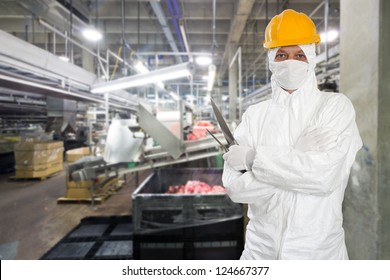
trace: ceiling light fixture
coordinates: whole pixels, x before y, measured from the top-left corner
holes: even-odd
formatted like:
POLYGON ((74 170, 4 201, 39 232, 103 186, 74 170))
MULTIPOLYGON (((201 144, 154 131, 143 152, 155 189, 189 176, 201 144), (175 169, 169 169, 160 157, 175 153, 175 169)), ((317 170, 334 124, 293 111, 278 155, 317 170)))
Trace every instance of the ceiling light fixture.
POLYGON ((63 55, 62 55, 58 57, 60 60, 67 62, 69 62, 69 58, 67 56, 63 55))
MULTIPOLYGON (((138 72, 142 74, 148 73, 151 71, 147 68, 149 67, 146 67, 142 61, 137 61, 139 62, 136 62, 134 66, 137 71, 138 72)), ((165 88, 165 84, 160 81, 155 84, 160 88, 163 89, 165 88)))
POLYGON ((216 72, 216 66, 212 64, 210 65, 209 66, 209 74, 207 90, 210 92, 212 90, 214 83, 216 72))
POLYGON ((88 40, 94 42, 96 42, 102 39, 102 33, 93 27, 88 27, 90 28, 87 28, 82 31, 82 35, 88 40))
POLYGON ((147 84, 160 82, 168 80, 172 80, 192 75, 194 68, 193 64, 190 62, 186 62, 188 63, 184 63, 168 67, 159 69, 146 73, 137 74, 132 76, 122 78, 104 83, 96 84, 91 87, 91 93, 101 93, 113 91, 128 88, 142 86, 147 84))
POLYGON ((203 66, 207 66, 211 64, 212 63, 212 59, 211 56, 200 56, 198 57, 197 57, 195 61, 196 61, 197 64, 203 66))
POLYGON ((170 90, 169 94, 174 100, 179 101, 180 99, 179 95, 171 91, 170 90))
POLYGON ((339 34, 340 33, 336 30, 330 30, 325 34, 326 33, 321 33, 320 35, 321 39, 321 43, 329 42, 333 42, 334 41, 338 38, 339 34))
POLYGON ((150 72, 148 68, 140 61, 139 61, 135 63, 134 66, 137 71, 137 72, 142 73, 146 73, 150 72))

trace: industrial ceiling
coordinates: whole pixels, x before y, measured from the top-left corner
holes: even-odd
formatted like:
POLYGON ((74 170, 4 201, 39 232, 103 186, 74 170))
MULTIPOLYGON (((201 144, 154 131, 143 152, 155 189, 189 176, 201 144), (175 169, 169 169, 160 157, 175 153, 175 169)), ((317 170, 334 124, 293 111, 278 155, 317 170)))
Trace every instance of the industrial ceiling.
MULTIPOLYGON (((214 0, 66 0, 0 0, 0 29, 22 40, 38 47, 56 56, 67 56, 70 62, 96 75, 96 82, 102 77, 115 79, 134 74, 131 69, 135 61, 141 60, 152 70, 188 61, 204 54, 211 56, 218 72, 215 86, 221 94, 227 96, 228 92, 229 63, 233 53, 240 47, 242 70, 242 90, 247 95, 266 84, 270 77, 266 67, 266 53, 262 46, 265 27, 273 16, 285 9, 290 8, 306 13, 313 19, 319 32, 339 29, 339 0, 214 0), (100 43, 88 43, 81 35, 81 31, 88 26, 94 26, 104 34, 100 43), (126 66, 118 57, 126 60, 126 66)), ((44 91, 31 88, 20 90, 17 83, 1 80, 0 93, 0 111, 11 115, 21 108, 17 106, 21 98, 44 102, 45 96, 50 90, 44 91), (18 96, 18 90, 23 93, 18 96)), ((204 78, 208 73, 208 67, 196 65, 192 79, 173 80, 166 84, 169 91, 174 91, 185 99, 196 91, 198 95, 206 94, 204 88, 208 83, 204 78)), ((135 95, 140 98, 147 98, 148 94, 137 89, 131 89, 121 98, 128 99, 126 94, 135 95)), ((82 96, 90 94, 86 88, 78 89, 74 82, 71 89, 83 100, 82 96)), ((334 42, 318 45, 318 52, 321 53, 338 44, 337 38, 334 42)), ((37 110, 43 110, 39 105, 26 102, 23 106, 37 110)), ((22 80, 35 73, 26 73, 22 71, 18 73, 18 79, 22 80)), ((1 75, 7 75, 8 65, 1 65, 1 75)), ((57 90, 56 95, 65 98, 69 97, 57 90)), ((69 98, 77 99, 75 94, 69 98)))

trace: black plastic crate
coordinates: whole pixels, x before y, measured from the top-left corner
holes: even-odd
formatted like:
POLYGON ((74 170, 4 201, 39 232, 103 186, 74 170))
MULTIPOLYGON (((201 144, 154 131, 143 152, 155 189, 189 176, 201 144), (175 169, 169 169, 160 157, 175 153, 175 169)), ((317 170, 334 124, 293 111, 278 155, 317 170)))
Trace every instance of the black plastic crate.
POLYGON ((151 260, 235 260, 240 258, 244 245, 244 233, 243 216, 230 217, 232 218, 222 219, 217 222, 213 221, 202 225, 180 226, 168 228, 163 230, 159 229, 145 233, 134 235, 134 259, 151 260))
POLYGON ((235 216, 241 216, 243 212, 242 205, 232 202, 226 193, 216 194, 170 194, 166 193, 169 186, 185 184, 189 180, 198 180, 206 183, 210 185, 222 185, 222 169, 216 168, 163 168, 157 170, 142 182, 140 186, 135 190, 132 196, 133 220, 134 232, 138 234, 145 233, 158 229, 169 229, 173 227, 198 225, 205 224, 212 222, 217 222, 223 219, 235 216))
POLYGON ((80 224, 77 226, 63 238, 51 249, 43 255, 41 259, 50 260, 64 260, 99 259, 103 260, 128 259, 133 259, 133 228, 130 215, 127 216, 93 217, 88 217, 81 220, 80 224))
POLYGON ((215 222, 211 222, 201 225, 179 226, 151 231, 147 234, 133 234, 132 216, 111 216, 109 217, 90 217, 82 219, 80 223, 45 254, 40 258, 46 260, 99 260, 150 259, 180 260, 201 259, 238 259, 243 249, 243 217, 232 217, 215 222))

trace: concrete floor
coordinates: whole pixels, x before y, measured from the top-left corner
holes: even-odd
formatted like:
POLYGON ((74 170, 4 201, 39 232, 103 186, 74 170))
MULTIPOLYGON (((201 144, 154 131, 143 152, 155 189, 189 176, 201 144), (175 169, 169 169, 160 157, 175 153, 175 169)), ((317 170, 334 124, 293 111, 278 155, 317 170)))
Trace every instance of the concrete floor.
MULTIPOLYGON (((135 173, 128 175, 126 179, 127 183, 115 194, 109 197, 105 202, 91 206, 90 204, 74 203, 58 204, 57 199, 64 196, 66 191, 65 182, 65 174, 63 172, 58 175, 42 181, 38 180, 12 181, 8 178, 14 174, 0 174, 0 259, 17 260, 35 260, 39 259, 51 248, 78 224, 82 218, 90 216, 100 216, 127 215, 131 214, 131 195, 137 185, 135 173)), ((146 173, 139 175, 140 180, 146 177, 146 173)))

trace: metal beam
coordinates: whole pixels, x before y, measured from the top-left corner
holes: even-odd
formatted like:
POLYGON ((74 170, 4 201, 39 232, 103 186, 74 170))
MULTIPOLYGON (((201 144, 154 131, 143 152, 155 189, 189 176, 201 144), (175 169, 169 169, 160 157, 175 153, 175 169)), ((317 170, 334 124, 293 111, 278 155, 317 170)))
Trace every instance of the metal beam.
POLYGON ((229 44, 238 44, 242 35, 244 29, 248 18, 252 10, 255 0, 239 0, 237 5, 237 9, 231 24, 230 26, 230 30, 227 42, 225 45, 225 48, 221 64, 219 69, 218 78, 222 78, 227 70, 228 64, 227 59, 228 61, 229 44))

